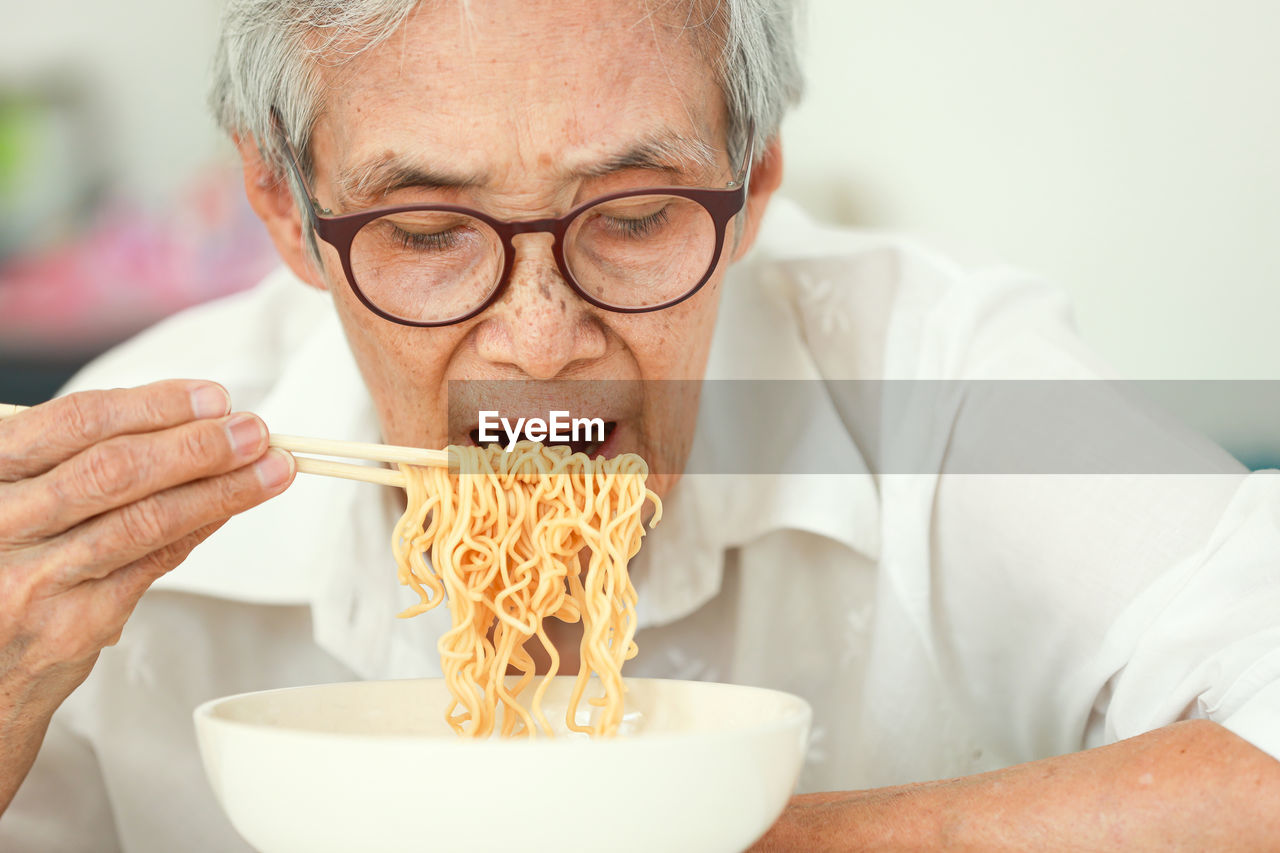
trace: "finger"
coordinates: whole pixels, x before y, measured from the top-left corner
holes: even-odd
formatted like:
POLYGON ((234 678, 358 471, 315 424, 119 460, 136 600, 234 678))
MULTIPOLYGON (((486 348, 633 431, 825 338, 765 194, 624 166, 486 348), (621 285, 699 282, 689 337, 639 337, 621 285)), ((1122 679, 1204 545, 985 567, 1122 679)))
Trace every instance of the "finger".
POLYGON ((12 482, 44 473, 90 446, 114 436, 149 432, 175 426, 195 419, 224 416, 230 411, 229 395, 220 384, 197 380, 166 380, 137 388, 79 392, 44 403, 0 421, 0 481, 12 482))
POLYGON ((81 585, 92 595, 99 595, 115 601, 118 607, 127 608, 126 617, 137 601, 155 581, 184 562, 193 550, 226 523, 227 519, 222 519, 184 536, 160 549, 156 550, 100 579, 92 579, 81 585))
POLYGON ((195 531, 253 507, 284 491, 292 481, 296 470, 292 455, 273 448, 256 462, 228 473, 185 484, 153 495, 89 520, 67 532, 38 546, 38 564, 43 566, 41 584, 51 595, 90 579, 106 577, 110 573, 170 544, 195 531))
POLYGON ((91 658, 105 646, 118 642, 122 629, 141 597, 155 580, 184 561, 191 551, 225 522, 219 521, 196 530, 108 575, 76 586, 56 597, 56 607, 49 607, 49 600, 44 602, 48 615, 39 628, 39 642, 29 642, 27 667, 38 672, 91 658))
POLYGON ((116 437, 90 447, 45 474, 8 486, 0 510, 0 541, 23 545, 56 535, 85 520, 181 484, 232 471, 259 458, 267 450, 268 436, 265 425, 253 414, 241 413, 224 418, 192 421, 160 432, 116 437))
POLYGON ((224 519, 199 529, 143 557, 103 578, 90 580, 76 587, 75 591, 89 607, 98 609, 97 621, 102 625, 94 632, 97 638, 106 637, 101 646, 116 645, 119 641, 127 619, 131 616, 142 596, 158 579, 184 562, 192 551, 226 523, 224 519))

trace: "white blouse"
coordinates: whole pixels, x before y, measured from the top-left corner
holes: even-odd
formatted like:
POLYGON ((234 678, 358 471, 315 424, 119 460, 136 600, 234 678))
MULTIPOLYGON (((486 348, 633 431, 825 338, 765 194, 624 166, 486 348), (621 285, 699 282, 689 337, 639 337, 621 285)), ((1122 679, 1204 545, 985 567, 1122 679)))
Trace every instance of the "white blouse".
MULTIPOLYGON (((780 443, 777 424, 734 414, 731 442, 714 425, 724 411, 702 410, 693 454, 707 472, 732 469, 725 456, 747 447, 772 449, 763 474, 687 474, 667 499, 664 518, 633 563, 641 625, 628 675, 762 684, 803 695, 814 708, 814 725, 800 790, 863 788, 968 774, 1111 742, 1190 716, 1211 718, 1280 758, 1280 480, 1272 471, 1250 475, 1209 442, 1177 432, 1119 394, 1095 405, 1125 429, 1079 441, 1098 419, 1077 409, 1011 435, 1058 447, 1052 472, 1029 474, 970 461, 951 474, 961 441, 980 443, 1023 414, 974 405, 974 379, 1104 379, 1110 374, 1078 343, 1061 296, 1012 269, 961 267, 900 236, 828 229, 775 201, 753 254, 729 272, 707 378, 827 381, 829 394, 804 393, 780 443), (871 421, 877 435, 862 436, 848 389, 896 389, 871 421), (1126 462, 1165 444, 1171 468, 1126 462), (785 458, 821 447, 822 474, 785 458), (882 386, 837 380, 940 380, 882 386)), ((91 676, 57 713, 35 767, 0 825, 0 849, 23 851, 247 851, 215 804, 200 765, 190 715, 195 704, 229 693, 327 681, 440 675, 435 639, 448 627, 445 607, 408 621, 394 616, 417 596, 397 584, 389 543, 396 512, 391 491, 364 484, 303 476, 284 496, 234 519, 144 597, 118 645, 104 651, 91 676)), ((136 384, 174 376, 213 378, 229 387, 235 408, 257 411, 276 432, 378 441, 374 411, 328 299, 280 271, 253 291, 175 316, 98 360, 73 381, 72 389, 136 384)))

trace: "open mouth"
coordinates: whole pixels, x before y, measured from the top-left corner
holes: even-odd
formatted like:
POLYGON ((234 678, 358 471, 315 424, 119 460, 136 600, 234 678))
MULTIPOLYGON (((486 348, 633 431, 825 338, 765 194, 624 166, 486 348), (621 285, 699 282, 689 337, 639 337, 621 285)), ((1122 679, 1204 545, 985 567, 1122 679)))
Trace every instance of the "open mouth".
MULTIPOLYGON (((547 446, 561 446, 568 447, 571 453, 582 453, 591 458, 599 455, 608 445, 618 425, 617 421, 606 421, 604 425, 603 438, 595 437, 591 440, 554 441, 548 440, 541 442, 547 446)), ((469 439, 474 446, 481 446, 480 437, 480 428, 470 430, 469 439)))

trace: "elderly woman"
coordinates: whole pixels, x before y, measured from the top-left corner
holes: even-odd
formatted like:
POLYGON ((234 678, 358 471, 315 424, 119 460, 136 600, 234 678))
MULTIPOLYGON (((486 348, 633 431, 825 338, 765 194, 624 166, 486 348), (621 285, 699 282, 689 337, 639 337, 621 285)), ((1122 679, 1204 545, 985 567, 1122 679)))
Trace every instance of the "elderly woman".
MULTIPOLYGON (((310 682, 436 674, 443 612, 406 621, 386 546, 399 505, 370 485, 295 479, 292 458, 268 447, 267 429, 431 447, 467 441, 475 424, 449 414, 452 380, 611 380, 800 379, 821 390, 846 379, 1092 378, 1102 373, 1069 331, 1059 299, 1009 270, 966 270, 902 238, 823 229, 771 197, 781 178, 780 118, 800 92, 788 0, 419 3, 414 0, 231 0, 217 57, 212 104, 243 158, 246 191, 287 267, 253 292, 176 317, 107 356, 72 383, 79 391, 0 423, 0 802, 0 847, 26 851, 244 850, 203 781, 188 714, 196 703, 220 694, 310 682)), ((800 395, 783 433, 745 417, 718 434, 705 405, 693 449, 798 447, 828 464, 821 478, 779 467, 742 478, 696 475, 664 435, 670 413, 651 394, 619 395, 598 405, 611 427, 602 452, 636 451, 653 462, 668 516, 633 564, 641 622, 632 674, 760 683, 804 694, 816 711, 802 790, 759 849, 1280 847, 1280 497, 1275 479, 1246 473, 1203 442, 1173 442, 1214 477, 967 477, 948 472, 960 441, 997 427, 944 395, 899 414, 943 439, 889 465, 878 437, 858 427, 859 399, 832 392, 800 395)))

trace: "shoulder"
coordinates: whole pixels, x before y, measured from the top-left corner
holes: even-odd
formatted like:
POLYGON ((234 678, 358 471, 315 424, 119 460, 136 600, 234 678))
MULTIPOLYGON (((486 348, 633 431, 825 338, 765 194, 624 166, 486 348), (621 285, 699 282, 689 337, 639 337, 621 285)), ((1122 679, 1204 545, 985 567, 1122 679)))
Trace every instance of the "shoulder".
MULTIPOLYGON (((1070 349, 1074 356, 1087 358, 1077 339, 1069 302, 1062 292, 1034 274, 966 250, 944 249, 913 235, 899 232, 841 227, 815 221, 786 200, 772 204, 749 262, 755 274, 792 313, 822 373, 829 378, 956 378, 989 372, 993 363, 1007 362, 1013 351, 1030 348, 1070 349)), ((1045 363, 1044 372, 1056 375, 1058 367, 1045 363)))
POLYGON ((303 344, 318 321, 333 311, 328 296, 302 283, 283 267, 250 290, 191 308, 172 316, 101 355, 77 373, 63 389, 63 393, 92 388, 134 386, 169 378, 199 378, 222 382, 240 406, 252 404, 266 394, 291 354, 303 344))

